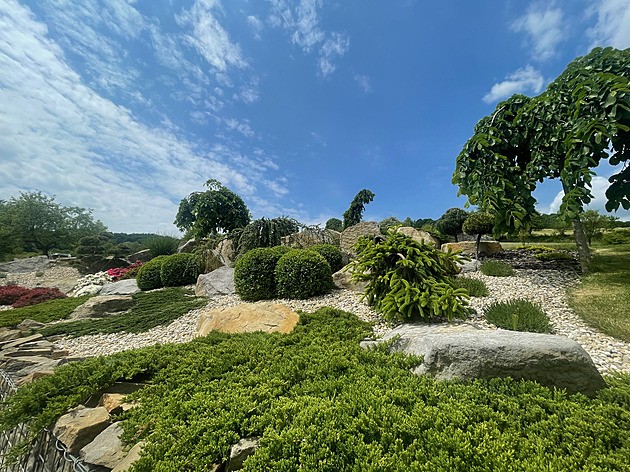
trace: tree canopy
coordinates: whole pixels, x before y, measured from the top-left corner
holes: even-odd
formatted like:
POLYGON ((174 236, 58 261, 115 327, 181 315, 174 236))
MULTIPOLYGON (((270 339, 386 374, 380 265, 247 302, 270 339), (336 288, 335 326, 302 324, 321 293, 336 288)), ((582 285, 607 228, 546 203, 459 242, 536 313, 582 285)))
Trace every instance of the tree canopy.
POLYGON ((591 169, 598 166, 603 159, 608 159, 611 165, 625 164, 621 170, 609 179, 610 185, 606 192, 607 210, 630 209, 630 168, 627 164, 630 154, 630 89, 627 81, 630 71, 630 49, 596 48, 586 56, 577 58, 539 96, 531 98, 518 94, 498 104, 492 116, 486 116, 475 126, 473 135, 464 146, 458 157, 452 183, 459 185, 459 194, 467 195, 469 202, 496 215, 495 234, 516 233, 522 228, 529 226, 536 202, 532 194, 537 184, 547 178, 559 178, 565 191, 559 214, 573 222, 583 270, 587 265, 590 257, 579 219, 584 207, 593 199, 590 186, 593 174, 591 169))
POLYGON ((464 210, 456 207, 447 210, 435 223, 436 229, 442 233, 449 235, 454 237, 457 243, 457 235, 462 232, 462 226, 470 214, 464 210))
POLYGON ((376 195, 367 189, 362 189, 354 198, 350 205, 349 209, 343 214, 343 229, 344 229, 357 224, 362 221, 362 214, 364 210, 364 206, 371 202, 376 195))
POLYGON ((237 228, 244 228, 250 221, 251 217, 248 208, 240 197, 217 181, 212 179, 204 183, 209 190, 202 192, 194 192, 181 200, 174 224, 182 231, 186 230, 191 237, 202 238, 222 232, 230 232, 237 228))

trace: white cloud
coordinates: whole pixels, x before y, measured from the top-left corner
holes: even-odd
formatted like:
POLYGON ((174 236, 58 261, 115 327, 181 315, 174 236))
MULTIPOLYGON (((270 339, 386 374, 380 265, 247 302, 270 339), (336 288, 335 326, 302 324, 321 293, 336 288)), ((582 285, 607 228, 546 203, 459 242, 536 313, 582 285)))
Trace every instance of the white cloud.
POLYGON ((321 75, 325 78, 332 74, 336 68, 334 61, 338 58, 342 57, 347 51, 349 48, 350 43, 349 39, 346 35, 338 33, 331 33, 331 37, 327 39, 320 49, 320 53, 319 64, 321 75))
POLYGON ((532 57, 537 60, 542 61, 552 58, 555 54, 557 45, 565 39, 565 32, 563 24, 563 11, 559 8, 552 8, 553 4, 551 5, 542 2, 531 5, 528 10, 527 14, 513 22, 511 26, 512 30, 518 32, 524 32, 528 37, 527 44, 532 47, 532 57))
POLYGON ((489 93, 482 98, 483 101, 490 104, 509 97, 517 93, 532 93, 537 94, 542 91, 545 81, 540 71, 535 69, 530 65, 524 67, 507 76, 505 81, 493 85, 489 93))
POLYGON ((597 24, 592 28, 588 30, 588 34, 592 41, 591 48, 598 46, 612 46, 619 49, 624 49, 630 47, 630 0, 602 0, 592 7, 597 16, 597 24))
POLYGON ((355 80, 359 86, 365 93, 369 93, 372 92, 372 88, 370 80, 368 76, 356 74, 354 77, 355 80))
POLYGON ((79 75, 66 64, 63 50, 48 37, 47 26, 36 21, 29 9, 12 0, 0 1, 0 104, 0 154, 2 158, 0 169, 0 200, 15 195, 17 190, 41 190, 48 194, 56 194, 61 204, 95 208, 95 217, 100 219, 113 231, 138 232, 153 231, 170 232, 179 200, 192 191, 202 189, 207 178, 214 178, 245 197, 257 194, 256 182, 274 181, 263 173, 269 168, 261 164, 267 157, 249 158, 228 147, 217 147, 207 150, 203 144, 187 139, 166 117, 162 127, 150 127, 138 121, 131 111, 104 98, 85 85, 79 75))
POLYGON ((231 42, 228 34, 216 18, 213 12, 220 9, 220 2, 216 0, 197 0, 189 11, 185 11, 176 18, 180 26, 192 26, 193 32, 186 36, 188 43, 196 48, 206 61, 219 70, 224 72, 231 66, 242 68, 249 64, 243 59, 239 44, 231 42))
POLYGON ((261 39, 261 33, 263 28, 263 24, 259 19, 254 16, 249 15, 246 19, 252 30, 255 39, 260 41, 261 39))

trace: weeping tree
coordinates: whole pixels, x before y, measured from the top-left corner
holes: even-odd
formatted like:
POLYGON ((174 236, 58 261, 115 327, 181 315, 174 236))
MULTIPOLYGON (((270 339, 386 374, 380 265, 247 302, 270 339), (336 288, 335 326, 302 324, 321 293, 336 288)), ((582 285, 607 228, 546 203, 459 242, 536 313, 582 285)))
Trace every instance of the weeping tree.
POLYGON ((496 216, 494 234, 515 234, 530 226, 536 200, 531 196, 537 184, 548 178, 560 180, 564 193, 559 213, 567 221, 572 223, 583 273, 589 269, 590 253, 580 219, 585 207, 593 198, 591 191, 592 169, 605 159, 612 165, 625 164, 618 173, 609 178, 610 185, 606 192, 608 211, 618 210, 619 206, 630 210, 630 92, 628 81, 630 73, 630 49, 596 48, 586 56, 575 59, 557 79, 548 86, 546 91, 533 98, 518 94, 499 104, 491 116, 485 117, 475 126, 473 135, 464 146, 458 157, 452 183, 459 185, 459 194, 468 196, 468 202, 496 216))
POLYGON ((349 208, 343 215, 343 230, 360 222, 361 222, 364 206, 372 201, 375 195, 374 193, 367 189, 363 189, 356 195, 351 203, 349 208))

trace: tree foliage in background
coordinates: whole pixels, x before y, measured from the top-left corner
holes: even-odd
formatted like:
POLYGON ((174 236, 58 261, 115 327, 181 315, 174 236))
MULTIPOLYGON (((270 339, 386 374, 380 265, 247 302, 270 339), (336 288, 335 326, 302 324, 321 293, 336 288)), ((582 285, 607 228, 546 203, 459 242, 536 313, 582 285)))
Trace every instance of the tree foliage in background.
POLYGON ((612 165, 625 164, 619 172, 609 178, 610 185, 606 192, 607 199, 606 210, 611 211, 620 208, 630 209, 630 168, 627 164, 630 157, 630 88, 628 82, 630 71, 630 49, 596 48, 586 56, 576 58, 557 79, 548 86, 546 91, 532 99, 518 94, 498 104, 494 114, 481 120, 474 128, 474 133, 458 156, 452 183, 459 185, 459 194, 467 195, 469 202, 496 215, 495 234, 515 234, 531 223, 535 201, 532 194, 537 184, 547 178, 558 178, 562 183, 564 195, 559 213, 573 225, 582 270, 587 272, 590 261, 590 255, 580 218, 584 206, 592 200, 591 181, 594 174, 591 169, 597 167, 604 158, 612 165))
POLYGON ((370 203, 376 195, 367 189, 363 189, 355 196, 348 209, 343 215, 343 229, 344 229, 357 224, 362 221, 362 214, 364 210, 364 206, 370 203))
POLYGON ((341 220, 337 218, 331 218, 326 222, 325 229, 333 230, 339 232, 343 231, 343 224, 341 220))
POLYGON ((238 241, 237 253, 240 257, 251 249, 263 247, 273 247, 281 245, 281 241, 282 237, 298 232, 300 228, 300 223, 291 218, 285 217, 281 217, 270 219, 264 217, 254 221, 245 227, 242 232, 238 241))
POLYGON ((200 239, 223 232, 230 232, 236 229, 245 227, 250 221, 251 217, 248 209, 241 197, 224 186, 216 180, 210 179, 205 184, 209 190, 202 192, 194 192, 181 200, 174 223, 180 230, 185 231, 192 237, 200 239))
POLYGON ((597 238, 602 236, 604 230, 612 228, 616 219, 614 216, 602 215, 596 210, 586 210, 581 216, 581 220, 584 232, 589 247, 592 243, 593 238, 597 238))
POLYGON ((476 241, 476 259, 479 260, 479 248, 482 235, 492 233, 494 228, 495 218, 488 213, 480 212, 475 212, 470 214, 463 224, 462 229, 466 234, 477 236, 476 241))
POLYGON ((462 226, 470 214, 461 208, 449 208, 435 223, 436 229, 442 233, 448 235, 453 236, 456 243, 458 240, 457 235, 462 232, 462 226))
POLYGON ((46 254, 54 248, 68 250, 74 247, 81 238, 106 231, 106 227, 99 221, 94 221, 91 210, 78 207, 67 207, 55 202, 55 196, 50 197, 39 191, 32 192, 21 192, 19 197, 13 197, 8 201, 0 202, 0 240, 9 235, 4 243, 0 244, 0 252, 13 251, 20 249, 31 251, 35 250, 46 254))

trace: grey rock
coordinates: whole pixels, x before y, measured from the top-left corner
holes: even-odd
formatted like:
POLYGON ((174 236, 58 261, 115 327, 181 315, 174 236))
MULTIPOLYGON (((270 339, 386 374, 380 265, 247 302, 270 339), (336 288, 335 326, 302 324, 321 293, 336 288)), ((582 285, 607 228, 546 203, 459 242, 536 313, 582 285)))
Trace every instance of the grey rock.
POLYGON ((457 263, 458 265, 461 269, 461 273, 466 273, 478 271, 481 265, 480 261, 479 261, 475 259, 471 259, 470 261, 458 261, 457 263))
POLYGON ((127 471, 131 466, 135 462, 140 458, 140 453, 145 443, 142 441, 132 447, 124 458, 113 468, 111 472, 120 472, 127 471))
POLYGON ((195 248, 203 244, 203 241, 198 241, 193 238, 192 239, 185 241, 181 242, 177 249, 176 253, 188 253, 192 252, 195 248))
POLYGON ((68 449, 71 454, 78 455, 80 450, 95 439, 109 424, 109 414, 104 407, 88 408, 80 405, 58 419, 53 429, 53 435, 57 437, 68 449))
POLYGON ((350 279, 352 275, 350 272, 345 272, 345 268, 343 268, 337 272, 333 276, 333 280, 334 284, 337 288, 360 292, 364 291, 367 285, 367 282, 359 282, 351 281, 350 279))
POLYGON ((376 222, 370 221, 372 222, 361 222, 344 230, 341 234, 340 241, 340 245, 342 252, 348 254, 350 258, 355 258, 357 254, 352 247, 358 240, 361 236, 381 236, 380 225, 376 222))
POLYGON ((233 263, 236 256, 236 249, 234 243, 229 239, 224 239, 217 244, 216 250, 220 257, 222 262, 229 267, 233 263))
POLYGON ((80 450, 79 457, 86 463, 109 468, 114 468, 118 463, 124 459, 127 454, 124 450, 122 441, 120 439, 123 430, 119 422, 110 425, 105 429, 88 444, 80 450))
POLYGON ((131 296, 127 295, 99 295, 88 300, 83 304, 76 308, 71 314, 69 318, 72 320, 94 318, 100 318, 114 316, 123 312, 129 309, 133 306, 134 302, 131 296))
POLYGON ((22 336, 22 334, 20 330, 11 329, 7 328, 0 328, 0 343, 11 341, 16 339, 22 336))
POLYGON ((31 319, 25 319, 17 325, 17 328, 21 331, 29 331, 32 329, 36 329, 41 328, 45 326, 45 324, 31 319))
POLYGON ((100 291, 100 295, 131 295, 140 291, 138 287, 136 279, 126 279, 104 285, 100 291))
POLYGON ((232 446, 230 453, 230 458, 226 468, 226 472, 241 470, 243 466, 243 462, 249 457, 254 454, 256 450, 260 445, 260 438, 256 437, 248 437, 240 440, 236 445, 232 446))
POLYGON ((204 268, 205 274, 216 270, 221 267, 226 266, 226 265, 221 258, 219 254, 216 250, 207 250, 203 252, 204 268))
POLYGON ((8 263, 0 264, 0 272, 13 273, 23 273, 40 271, 44 271, 50 268, 51 261, 49 260, 47 256, 42 255, 23 259, 14 259, 14 261, 8 263))
POLYGON ((32 374, 36 376, 37 373, 53 371, 56 366, 60 364, 60 360, 37 356, 26 356, 24 357, 0 357, 0 368, 6 372, 16 383, 20 383, 21 380, 32 374))
POLYGON ((149 249, 145 249, 135 253, 128 256, 127 259, 133 263, 139 261, 143 263, 144 263, 148 262, 151 258, 150 251, 149 249))
POLYGON ((210 297, 224 295, 230 295, 235 293, 234 282, 234 269, 232 268, 223 266, 207 274, 202 274, 198 276, 195 292, 196 296, 208 296, 210 297))
POLYGON ((299 232, 281 238, 281 245, 297 249, 306 249, 318 244, 330 244, 339 247, 340 243, 341 233, 332 230, 311 228, 307 228, 299 232))
MULTIPOLYGON (((383 342, 399 336, 390 347, 391 351, 423 356, 423 362, 413 370, 417 375, 428 374, 439 380, 509 377, 535 381, 545 386, 566 389, 569 394, 582 393, 589 397, 594 397, 597 391, 607 386, 586 351, 575 341, 561 336, 500 330, 492 331, 476 329, 467 323, 453 324, 440 323, 431 325, 411 324, 402 325, 383 336, 383 342)), ((367 347, 374 342, 364 342, 362 346, 367 347)))

